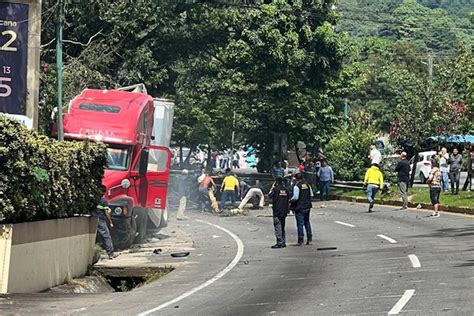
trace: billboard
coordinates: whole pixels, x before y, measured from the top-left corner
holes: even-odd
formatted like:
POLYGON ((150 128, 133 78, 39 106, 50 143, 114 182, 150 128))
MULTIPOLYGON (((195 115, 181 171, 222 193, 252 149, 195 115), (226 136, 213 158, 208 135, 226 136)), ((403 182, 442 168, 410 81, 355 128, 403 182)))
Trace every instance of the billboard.
POLYGON ((0 112, 14 114, 25 114, 27 94, 28 39, 28 16, 29 4, 23 4, 0 2, 0 112))

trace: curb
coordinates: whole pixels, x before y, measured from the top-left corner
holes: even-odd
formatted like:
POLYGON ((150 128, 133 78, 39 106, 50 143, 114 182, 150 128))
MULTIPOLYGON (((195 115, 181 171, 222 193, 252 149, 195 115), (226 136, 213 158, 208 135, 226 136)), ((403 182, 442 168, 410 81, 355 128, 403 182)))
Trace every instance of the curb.
MULTIPOLYGON (((474 215, 474 209, 441 205, 440 206, 440 211, 451 213, 474 215)), ((367 200, 363 198, 350 197, 342 196, 332 196, 331 198, 334 200, 346 201, 351 202, 362 203, 367 204, 367 200)), ((376 201, 375 205, 376 204, 380 205, 399 206, 403 206, 402 201, 386 201, 380 200, 382 201, 376 201)), ((409 208, 417 208, 418 205, 421 205, 421 209, 432 210, 432 205, 425 203, 416 203, 409 202, 409 208)))

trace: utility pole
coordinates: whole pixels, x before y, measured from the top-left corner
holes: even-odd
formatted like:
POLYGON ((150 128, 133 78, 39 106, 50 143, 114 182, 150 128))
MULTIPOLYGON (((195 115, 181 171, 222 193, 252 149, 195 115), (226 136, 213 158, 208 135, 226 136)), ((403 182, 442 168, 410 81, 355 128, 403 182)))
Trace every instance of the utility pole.
POLYGON ((62 86, 62 69, 63 65, 62 54, 63 28, 64 4, 63 0, 58 0, 57 24, 56 35, 56 40, 57 62, 57 107, 58 111, 57 126, 58 140, 63 142, 64 138, 63 132, 62 107, 62 93, 63 95, 62 86))
POLYGON ((430 108, 431 104, 431 96, 433 80, 433 57, 430 53, 428 56, 428 85, 427 94, 428 104, 428 108, 430 108))
POLYGON ((235 150, 234 149, 235 136, 235 132, 236 116, 235 106, 234 104, 233 117, 232 129, 231 144, 231 151, 235 150))

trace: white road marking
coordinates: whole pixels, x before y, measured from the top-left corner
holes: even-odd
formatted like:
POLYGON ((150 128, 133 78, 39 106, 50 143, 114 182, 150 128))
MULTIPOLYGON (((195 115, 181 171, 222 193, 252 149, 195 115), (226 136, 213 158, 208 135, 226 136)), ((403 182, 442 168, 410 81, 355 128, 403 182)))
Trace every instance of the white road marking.
POLYGON ((348 223, 337 221, 335 221, 335 223, 346 226, 350 227, 354 227, 356 226, 348 223))
POLYGON ((406 290, 402 297, 400 299, 395 305, 388 313, 388 315, 396 315, 400 313, 400 312, 405 306, 414 294, 415 292, 414 288, 409 290, 406 290))
POLYGON ((192 295, 215 282, 220 279, 233 269, 237 264, 240 260, 243 255, 244 251, 244 246, 242 240, 236 235, 227 229, 203 220, 196 220, 198 221, 207 224, 227 233, 231 237, 233 238, 237 245, 237 252, 234 258, 230 264, 212 278, 208 280, 200 285, 186 292, 172 300, 162 304, 154 308, 138 314, 138 316, 142 316, 151 314, 178 302, 192 295))
POLYGON ((391 243, 397 243, 397 241, 387 236, 382 234, 378 234, 377 236, 390 242, 391 243))
POLYGON ((413 254, 411 254, 408 256, 412 264, 413 268, 420 268, 421 266, 421 264, 417 256, 413 254))

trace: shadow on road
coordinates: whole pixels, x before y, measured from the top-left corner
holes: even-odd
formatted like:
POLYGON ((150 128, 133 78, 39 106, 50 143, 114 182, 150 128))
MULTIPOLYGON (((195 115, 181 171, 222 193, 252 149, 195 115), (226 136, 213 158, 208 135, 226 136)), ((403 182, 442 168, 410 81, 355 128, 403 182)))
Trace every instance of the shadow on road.
POLYGON ((437 237, 442 238, 447 237, 451 238, 462 237, 474 236, 474 225, 469 225, 469 226, 454 228, 447 228, 439 229, 429 234, 417 235, 410 237, 413 238, 426 238, 437 237))
POLYGON ((456 267, 474 267, 474 259, 470 260, 467 261, 467 262, 454 266, 456 267))

